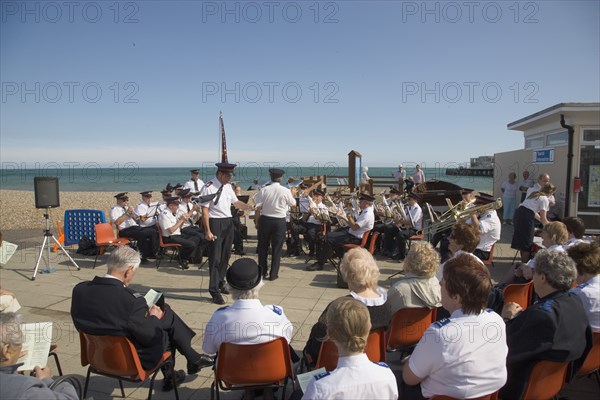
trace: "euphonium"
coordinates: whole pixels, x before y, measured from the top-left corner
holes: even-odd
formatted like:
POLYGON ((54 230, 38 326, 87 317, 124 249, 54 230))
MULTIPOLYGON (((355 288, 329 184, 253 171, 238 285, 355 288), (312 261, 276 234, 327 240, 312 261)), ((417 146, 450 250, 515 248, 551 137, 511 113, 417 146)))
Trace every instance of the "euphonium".
POLYGON ((473 213, 480 214, 492 210, 498 209, 502 207, 502 202, 501 198, 497 198, 495 202, 478 206, 468 208, 458 211, 454 208, 450 213, 446 212, 448 215, 445 219, 441 219, 435 222, 431 223, 428 229, 428 235, 437 233, 453 226, 454 224, 462 222, 468 219, 473 213))

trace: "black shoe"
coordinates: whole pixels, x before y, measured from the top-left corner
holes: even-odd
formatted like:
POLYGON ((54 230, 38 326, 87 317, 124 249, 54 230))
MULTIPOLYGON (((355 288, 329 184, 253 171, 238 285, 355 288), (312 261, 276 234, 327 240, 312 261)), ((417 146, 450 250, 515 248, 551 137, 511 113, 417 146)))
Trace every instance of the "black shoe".
POLYGON ((216 304, 221 305, 225 304, 225 301, 220 293, 218 293, 212 295, 212 303, 216 304))
POLYGON ((234 249, 233 253, 237 255, 243 256, 247 254, 246 253, 242 248, 242 250, 234 249))
POLYGON ((324 266, 324 265, 317 262, 311 265, 306 267, 306 270, 309 271, 319 271, 323 270, 324 266))
POLYGON ((186 260, 182 260, 180 263, 180 266, 182 270, 186 270, 189 269, 189 266, 187 261, 186 260))
MULTIPOLYGON (((166 392, 169 391, 173 390, 174 386, 172 377, 168 377, 163 380, 163 385, 162 390, 166 392)), ((184 371, 182 370, 179 370, 175 371, 175 383, 178 387, 185 379, 186 375, 184 371)))
POLYGON ((219 290, 221 294, 226 294, 226 295, 230 294, 230 293, 226 286, 221 286, 219 290))
POLYGON ((203 368, 213 366, 214 364, 214 358, 208 355, 202 355, 200 359, 198 361, 194 362, 188 362, 187 365, 187 373, 190 375, 195 374, 203 368))
POLYGON ((271 275, 269 278, 270 281, 274 281, 278 279, 278 276, 276 275, 271 275))
POLYGON ((141 264, 146 264, 150 263, 150 260, 147 259, 149 258, 143 257, 141 259, 141 264))

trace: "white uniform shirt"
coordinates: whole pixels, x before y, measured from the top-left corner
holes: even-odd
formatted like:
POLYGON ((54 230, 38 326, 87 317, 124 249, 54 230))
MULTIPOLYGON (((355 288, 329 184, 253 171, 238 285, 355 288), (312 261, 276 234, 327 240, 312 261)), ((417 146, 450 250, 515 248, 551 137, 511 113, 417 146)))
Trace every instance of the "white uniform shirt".
POLYGON ((549 198, 546 196, 539 196, 538 198, 534 198, 530 199, 526 198, 521 204, 521 206, 525 207, 531 210, 535 213, 537 213, 541 210, 545 210, 547 212, 549 209, 549 198))
MULTIPOLYGON (((185 214, 192 210, 194 206, 191 202, 187 203, 180 201, 179 206, 179 211, 183 214, 185 214)), ((185 228, 190 226, 193 224, 189 221, 189 217, 182 225, 181 228, 185 228)), ((192 221, 193 219, 198 213, 197 211, 193 211, 191 217, 192 221)))
MULTIPOLYGON (((541 186, 537 181, 533 186, 528 189, 526 193, 526 199, 531 193, 542 190, 541 189, 541 186)), ((550 195, 545 197, 549 198, 548 199, 549 203, 549 207, 551 207, 555 205, 555 199, 554 195, 550 195)))
POLYGON ((354 236, 361 239, 364 233, 373 229, 375 220, 374 211, 372 205, 362 210, 358 218, 355 222, 359 227, 358 231, 350 228, 348 232, 354 236))
POLYGON ((423 171, 422 169, 420 170, 415 172, 412 176, 415 185, 418 184, 425 182, 425 176, 423 171))
POLYGON ((208 207, 209 218, 228 218, 232 217, 231 210, 231 204, 232 204, 238 201, 234 191, 229 183, 222 185, 216 177, 205 184, 201 191, 201 196, 204 196, 217 193, 219 189, 223 186, 223 188, 217 204, 215 204, 216 197, 212 200, 201 204, 202 207, 208 207))
POLYGON ((395 377, 390 368, 384 363, 374 363, 369 360, 365 353, 339 358, 337 368, 332 371, 316 375, 309 383, 302 399, 364 399, 368 400, 375 399, 398 399, 398 389, 395 377))
POLYGON ((155 212, 156 214, 156 204, 151 206, 150 206, 143 201, 139 202, 134 209, 134 213, 139 216, 147 216, 148 218, 144 221, 139 220, 139 225, 142 227, 147 227, 154 226, 156 223, 155 212))
POLYGON ((574 246, 575 246, 581 243, 589 243, 585 240, 573 237, 571 238, 570 238, 563 244, 563 248, 566 250, 571 247, 574 246))
POLYGON ((292 195, 290 189, 281 186, 279 182, 274 182, 259 191, 255 199, 256 206, 260 208, 260 214, 268 217, 277 218, 285 218, 287 213, 291 207, 296 205, 296 200, 292 195))
POLYGON ((494 392, 503 387, 507 380, 506 359, 508 348, 506 343, 505 324, 502 318, 491 310, 486 310, 477 315, 472 314, 466 315, 460 309, 453 312, 449 318, 434 323, 428 328, 416 347, 409 360, 409 368, 417 376, 424 379, 421 383, 422 395, 427 398, 437 395, 444 395, 462 399, 480 397, 494 392))
POLYGON ((440 265, 436 274, 437 279, 440 281, 443 279, 443 272, 446 262, 455 257, 456 257, 461 254, 467 254, 482 265, 485 265, 481 259, 471 253, 462 250, 458 250, 457 252, 452 255, 452 257, 445 262, 440 265))
POLYGON ((199 179, 195 182, 194 180, 190 179, 184 185, 183 189, 190 189, 191 193, 199 192, 201 191, 205 184, 204 183, 201 179, 199 179), (197 188, 196 189, 195 183, 197 184, 197 188))
MULTIPOLYGON (((320 212, 320 214, 325 215, 329 213, 327 206, 321 202, 317 204, 317 208, 320 212)), ((322 222, 311 214, 307 219, 307 223, 322 225, 322 222)))
POLYGON ((167 205, 165 201, 162 201, 158 204, 157 209, 157 216, 161 214, 163 211, 167 209, 167 205))
POLYGON ((305 197, 300 197, 299 204, 299 211, 302 213, 308 213, 309 211, 310 206, 310 202, 308 198, 308 197, 303 196, 305 197))
MULTIPOLYGON (((495 210, 490 210, 489 212, 479 217, 479 225, 480 241, 476 248, 484 251, 489 252, 494 244, 500 239, 501 233, 501 223, 495 210)), ((470 217, 465 223, 472 225, 472 220, 470 217)))
POLYGON ((588 317, 591 328, 593 332, 600 332, 600 275, 596 275, 596 276, 572 289, 572 292, 576 294, 581 300, 586 313, 588 317))
POLYGON ((205 353, 212 354, 216 353, 222 343, 249 344, 256 344, 270 341, 279 337, 283 337, 290 343, 292 338, 293 326, 284 313, 281 307, 274 305, 262 305, 259 299, 238 299, 230 307, 223 307, 216 310, 207 324, 205 330, 202 349, 205 353))
MULTIPOLYGON (((124 208, 118 205, 114 205, 110 211, 110 218, 113 223, 120 217, 124 214, 126 213, 124 208)), ((119 226, 118 224, 118 229, 119 231, 133 226, 138 226, 138 225, 133 218, 129 217, 127 217, 119 226)))
POLYGON ((181 214, 179 209, 174 216, 170 209, 166 209, 159 215, 158 222, 161 229, 161 233, 163 237, 168 237, 172 235, 181 235, 180 227, 172 233, 169 233, 167 229, 171 228, 176 224, 181 214))
MULTIPOLYGON (((565 250, 562 244, 554 244, 547 248, 547 250, 560 252, 564 252, 565 250)), ((532 269, 534 269, 536 265, 535 257, 526 262, 528 263, 526 264, 532 269)))
POLYGON ((423 215, 421 207, 416 203, 412 206, 406 205, 407 216, 412 222, 412 227, 417 230, 421 230, 423 226, 422 227, 423 219, 423 215))

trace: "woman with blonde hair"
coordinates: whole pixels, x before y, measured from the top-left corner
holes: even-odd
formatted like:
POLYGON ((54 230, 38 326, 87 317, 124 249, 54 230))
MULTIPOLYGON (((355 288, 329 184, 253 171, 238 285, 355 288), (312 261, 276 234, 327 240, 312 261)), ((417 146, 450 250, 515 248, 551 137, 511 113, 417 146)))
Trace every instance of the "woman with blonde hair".
MULTIPOLYGON (((387 294, 386 290, 378 286, 379 269, 373 257, 365 248, 355 248, 345 254, 340 265, 340 272, 343 278, 351 292, 347 297, 353 298, 364 304, 369 312, 373 330, 388 326, 391 318, 390 310, 387 304, 387 294)), ((319 318, 318 322, 312 327, 310 335, 304 350, 304 357, 309 368, 314 367, 323 341, 327 332, 327 311, 330 304, 319 318)))
POLYGON ((343 297, 335 300, 329 305, 326 312, 327 332, 327 337, 336 344, 339 355, 337 369, 315 376, 309 383, 303 399, 349 398, 354 399, 398 399, 397 383, 394 375, 390 368, 384 363, 374 363, 370 361, 364 352, 371 326, 368 308, 361 302, 350 297, 343 297))
POLYGON ((547 183, 538 191, 532 192, 521 204, 514 213, 514 231, 511 243, 512 248, 520 251, 522 263, 526 263, 530 258, 533 241, 535 220, 539 220, 544 225, 548 224, 547 213, 550 205, 549 196, 555 195, 556 189, 553 184, 547 183))
POLYGON ((436 277, 436 273, 440 264, 440 257, 438 253, 429 242, 421 241, 413 243, 404 261, 404 268, 405 274, 403 278, 393 284, 388 293, 388 303, 390 307, 392 315, 402 308, 421 308, 423 307, 432 308, 441 306, 441 295, 439 282, 436 277))

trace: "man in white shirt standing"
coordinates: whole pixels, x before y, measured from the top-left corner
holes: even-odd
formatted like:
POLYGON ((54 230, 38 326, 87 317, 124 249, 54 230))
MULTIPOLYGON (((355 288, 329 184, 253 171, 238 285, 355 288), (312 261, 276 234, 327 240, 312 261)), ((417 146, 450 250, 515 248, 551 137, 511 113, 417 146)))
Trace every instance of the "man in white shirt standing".
POLYGON ((197 169, 190 170, 191 175, 191 179, 187 181, 184 185, 183 189, 189 189, 191 194, 192 194, 193 198, 197 198, 199 196, 200 192, 204 185, 204 183, 199 177, 200 171, 201 170, 197 169))
POLYGON ((269 245, 272 247, 271 267, 269 277, 271 281, 277 280, 280 264, 281 254, 287 228, 286 219, 286 214, 292 206, 296 205, 295 195, 297 191, 297 187, 288 188, 281 186, 280 181, 285 172, 277 168, 271 168, 269 171, 271 179, 271 183, 260 190, 255 198, 256 208, 256 212, 254 221, 258 232, 258 256, 259 264, 263 269, 263 277, 266 277, 268 273, 268 264, 267 264, 269 245))
POLYGON ((397 181, 397 184, 393 186, 402 192, 404 187, 404 182, 406 179, 406 172, 404 169, 402 164, 400 164, 397 171, 393 172, 392 177, 393 175, 393 179, 397 181))
POLYGON ((521 197, 520 202, 522 202, 526 199, 528 189, 532 187, 534 183, 532 179, 530 178, 530 174, 528 170, 524 170, 522 173, 523 180, 519 183, 519 188, 518 188, 521 192, 521 197))

